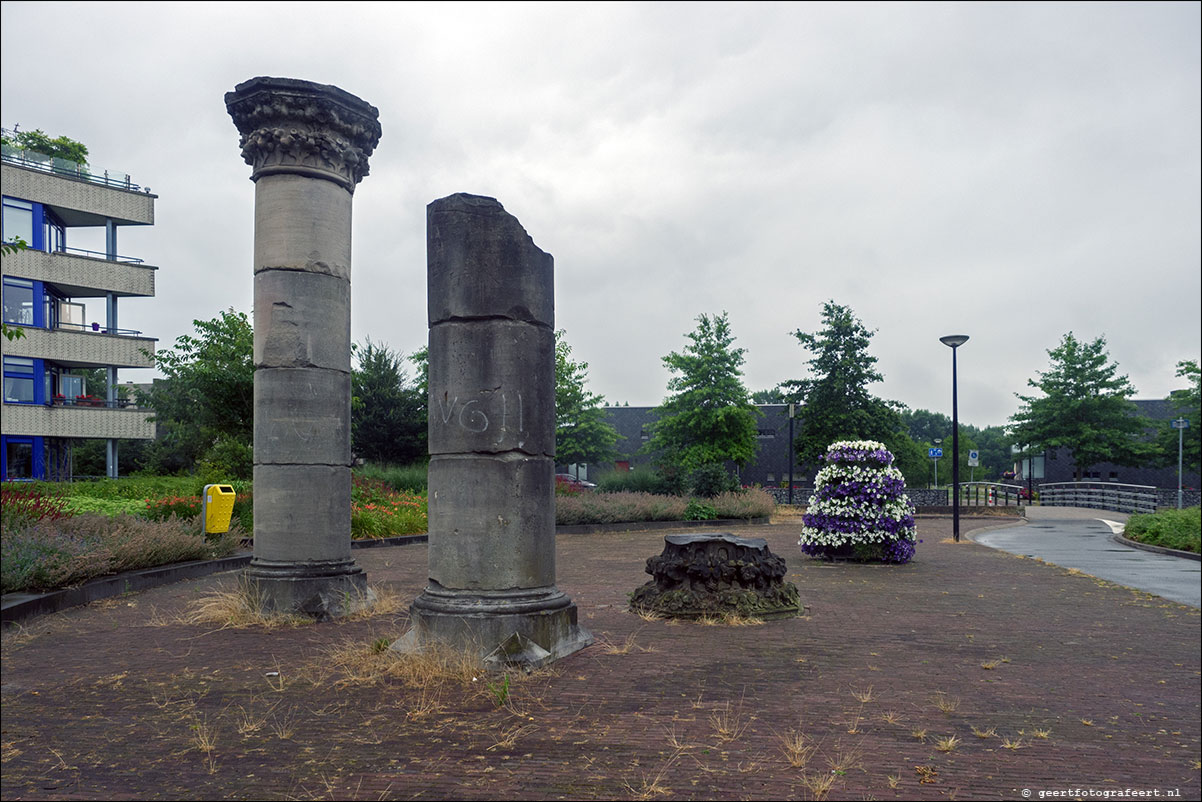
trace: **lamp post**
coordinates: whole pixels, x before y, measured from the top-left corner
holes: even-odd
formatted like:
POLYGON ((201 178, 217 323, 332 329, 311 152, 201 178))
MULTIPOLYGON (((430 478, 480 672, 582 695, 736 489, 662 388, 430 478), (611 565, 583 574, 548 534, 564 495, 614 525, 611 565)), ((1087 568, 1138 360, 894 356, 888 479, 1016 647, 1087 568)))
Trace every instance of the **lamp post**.
POLYGON ((1178 429, 1179 437, 1178 483, 1177 496, 1177 509, 1182 510, 1182 479, 1183 457, 1183 439, 1184 429, 1189 428, 1189 420, 1183 417, 1179 417, 1171 422, 1172 428, 1178 429))
POLYGON ((955 543, 960 541, 959 514, 960 501, 959 496, 959 462, 958 439, 957 376, 956 349, 970 338, 966 335, 950 335, 939 338, 941 342, 952 349, 952 385, 953 459, 953 536, 955 543))

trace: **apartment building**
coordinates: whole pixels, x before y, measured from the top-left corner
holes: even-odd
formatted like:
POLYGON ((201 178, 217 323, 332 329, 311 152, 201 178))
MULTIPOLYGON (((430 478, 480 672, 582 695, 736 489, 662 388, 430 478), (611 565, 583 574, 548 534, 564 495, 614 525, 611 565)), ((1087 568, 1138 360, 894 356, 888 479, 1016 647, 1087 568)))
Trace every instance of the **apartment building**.
POLYGON ((152 368, 155 339, 120 326, 118 312, 120 299, 154 297, 156 268, 118 252, 118 232, 121 226, 153 225, 155 195, 131 182, 129 175, 109 172, 5 145, 0 163, 0 187, 3 197, 3 241, 8 244, 18 237, 28 246, 3 255, 2 317, 7 328, 21 330, 23 337, 3 341, 3 413, 0 417, 0 475, 5 480, 72 479, 72 448, 82 439, 105 439, 107 475, 116 477, 119 439, 153 439, 155 432, 151 409, 140 409, 118 395, 118 371, 123 368, 152 368), (104 253, 71 247, 72 232, 98 227, 104 230, 104 253), (105 381, 97 385, 95 368, 102 368, 105 381))

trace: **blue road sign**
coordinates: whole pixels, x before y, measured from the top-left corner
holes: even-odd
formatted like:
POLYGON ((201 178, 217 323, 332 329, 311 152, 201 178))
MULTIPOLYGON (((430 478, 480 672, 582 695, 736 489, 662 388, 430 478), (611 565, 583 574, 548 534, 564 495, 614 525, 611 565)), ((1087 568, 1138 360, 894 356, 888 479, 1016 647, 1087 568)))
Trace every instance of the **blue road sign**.
POLYGON ((940 448, 928 448, 928 456, 932 458, 938 458, 943 456, 943 450, 940 448))

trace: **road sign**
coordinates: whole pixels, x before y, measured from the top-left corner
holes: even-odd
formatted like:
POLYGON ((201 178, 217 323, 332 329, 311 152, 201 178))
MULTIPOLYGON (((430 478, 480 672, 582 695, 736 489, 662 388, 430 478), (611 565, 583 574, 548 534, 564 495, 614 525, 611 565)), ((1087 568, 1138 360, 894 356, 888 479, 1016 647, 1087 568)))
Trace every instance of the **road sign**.
POLYGON ((928 456, 932 458, 938 458, 943 456, 943 450, 940 448, 928 448, 928 456))
POLYGON ((1171 421, 1172 428, 1177 429, 1185 429, 1189 428, 1189 423, 1188 419, 1183 418, 1179 418, 1171 421))
POLYGON ((979 450, 970 450, 968 453, 968 463, 967 463, 969 467, 975 467, 979 466, 979 450))

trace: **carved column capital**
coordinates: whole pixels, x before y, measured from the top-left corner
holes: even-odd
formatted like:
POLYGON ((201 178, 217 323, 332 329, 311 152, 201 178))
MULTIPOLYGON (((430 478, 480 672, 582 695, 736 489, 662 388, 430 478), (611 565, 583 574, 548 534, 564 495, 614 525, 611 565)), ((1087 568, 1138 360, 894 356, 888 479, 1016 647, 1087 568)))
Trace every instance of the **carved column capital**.
POLYGON ((240 144, 244 160, 253 167, 252 181, 271 174, 297 174, 334 181, 353 193, 355 186, 369 172, 368 159, 377 145, 381 135, 377 108, 335 86, 288 78, 257 77, 239 84, 225 96, 226 107, 241 135, 240 144))

